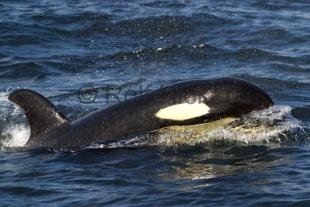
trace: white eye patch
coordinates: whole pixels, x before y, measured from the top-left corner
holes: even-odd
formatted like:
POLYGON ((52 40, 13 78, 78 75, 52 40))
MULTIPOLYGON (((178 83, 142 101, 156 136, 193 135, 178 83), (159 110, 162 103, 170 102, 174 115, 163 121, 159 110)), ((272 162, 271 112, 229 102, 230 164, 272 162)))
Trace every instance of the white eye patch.
POLYGON ((193 103, 183 103, 170 106, 167 107, 159 110, 155 115, 157 117, 161 119, 165 119, 172 120, 181 121, 194 118, 197 117, 208 114, 210 110, 209 106, 205 104, 198 101, 197 101, 193 103))

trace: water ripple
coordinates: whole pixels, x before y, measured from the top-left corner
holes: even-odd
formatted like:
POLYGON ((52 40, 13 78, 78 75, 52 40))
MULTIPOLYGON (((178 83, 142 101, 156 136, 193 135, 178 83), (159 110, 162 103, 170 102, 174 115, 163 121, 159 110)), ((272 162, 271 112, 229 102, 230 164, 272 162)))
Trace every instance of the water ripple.
MULTIPOLYGON (((286 129, 292 129, 276 135, 273 143, 269 136, 262 136, 222 133, 220 138, 235 139, 244 142, 216 142, 212 144, 198 143, 194 145, 131 147, 115 148, 124 142, 107 149, 98 148, 77 152, 15 151, 0 147, 0 206, 178 206, 182 205, 193 206, 309 206, 309 160, 310 121, 309 116, 310 64, 309 45, 310 41, 309 0, 295 0, 205 1, 201 0, 139 1, 100 1, 64 0, 26 1, 6 0, 0 2, 0 91, 0 143, 14 134, 25 138, 28 125, 22 111, 7 101, 8 92, 16 88, 31 88, 45 95, 72 120, 109 105, 100 99, 91 103, 81 103, 79 95, 103 94, 106 90, 118 88, 122 89, 121 95, 127 89, 138 90, 142 93, 173 83, 187 80, 215 78, 229 76, 244 79, 261 87, 274 99, 276 106, 249 119, 244 118, 244 126, 263 122, 263 127, 259 128, 266 135, 286 129), (279 122, 281 109, 288 116, 279 122), (275 121, 276 131, 265 126, 275 121), (261 138, 266 142, 253 142, 261 138)), ((21 143, 24 139, 9 139, 10 143, 21 143)))

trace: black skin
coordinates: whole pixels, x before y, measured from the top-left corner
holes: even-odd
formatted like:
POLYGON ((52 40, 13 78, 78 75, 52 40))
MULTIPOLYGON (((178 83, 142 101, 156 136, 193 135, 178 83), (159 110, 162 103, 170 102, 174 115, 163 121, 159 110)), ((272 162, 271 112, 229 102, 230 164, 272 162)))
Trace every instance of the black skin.
POLYGON ((245 81, 232 78, 221 78, 223 79, 205 80, 197 80, 180 83, 165 87, 114 105, 105 109, 99 110, 78 120, 71 122, 67 121, 48 100, 39 94, 33 91, 24 89, 16 91, 9 95, 9 99, 22 107, 25 111, 31 126, 31 136, 25 147, 29 149, 38 148, 68 148, 79 149, 94 143, 104 143, 116 141, 126 138, 147 133, 164 127, 176 125, 191 125, 203 123, 227 117, 237 117, 255 110, 259 110, 267 108, 273 104, 271 98, 261 89, 245 81), (194 101, 200 101, 207 104, 210 108, 210 112, 206 115, 199 117, 183 121, 163 120, 154 115, 161 109, 176 104, 194 101))

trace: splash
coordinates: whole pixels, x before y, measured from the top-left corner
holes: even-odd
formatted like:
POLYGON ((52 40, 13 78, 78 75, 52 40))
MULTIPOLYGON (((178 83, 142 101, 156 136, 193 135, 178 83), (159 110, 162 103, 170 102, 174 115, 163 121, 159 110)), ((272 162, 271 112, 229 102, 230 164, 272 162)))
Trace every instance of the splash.
POLYGON ((22 110, 8 100, 8 96, 9 92, 1 92, 0 95, 0 146, 3 147, 20 147, 24 146, 27 142, 29 138, 30 134, 30 129, 26 118, 22 110))
POLYGON ((19 124, 17 125, 9 126, 2 134, 2 136, 7 137, 6 139, 2 141, 2 146, 7 147, 20 147, 24 146, 27 142, 30 135, 30 132, 28 128, 24 125, 19 124))
POLYGON ((285 106, 273 106, 267 109, 253 112, 234 120, 225 119, 221 120, 216 123, 213 122, 200 125, 199 127, 195 126, 177 127, 169 128, 159 131, 159 136, 153 142, 154 144, 165 145, 189 144, 194 145, 198 143, 210 143, 219 141, 246 144, 281 144, 287 139, 291 139, 290 133, 294 132, 296 130, 302 130, 301 122, 291 116, 291 107, 285 106), (171 131, 178 133, 171 133, 171 131))

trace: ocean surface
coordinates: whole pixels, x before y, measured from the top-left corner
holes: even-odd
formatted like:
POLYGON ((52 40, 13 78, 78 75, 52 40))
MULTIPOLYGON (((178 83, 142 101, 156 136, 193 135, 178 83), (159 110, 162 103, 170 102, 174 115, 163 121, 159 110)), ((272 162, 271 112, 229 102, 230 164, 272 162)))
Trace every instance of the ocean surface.
POLYGON ((198 0, 148 1, 50 0, 0 0, 0 207, 17 206, 217 206, 310 206, 310 0, 294 0, 206 1, 198 0), (70 120, 74 120, 99 108, 103 108, 132 97, 170 84, 187 80, 220 78, 231 77, 244 79, 264 89, 275 101, 276 105, 268 109, 245 115, 233 126, 221 126, 206 130, 195 139, 189 139, 184 143, 174 142, 177 138, 189 136, 185 133, 163 133, 154 145, 136 145, 136 141, 146 136, 108 145, 96 145, 81 151, 15 151, 12 147, 21 146, 26 143, 29 135, 29 126, 22 110, 7 100, 9 92, 18 88, 30 88, 48 97, 70 120))

